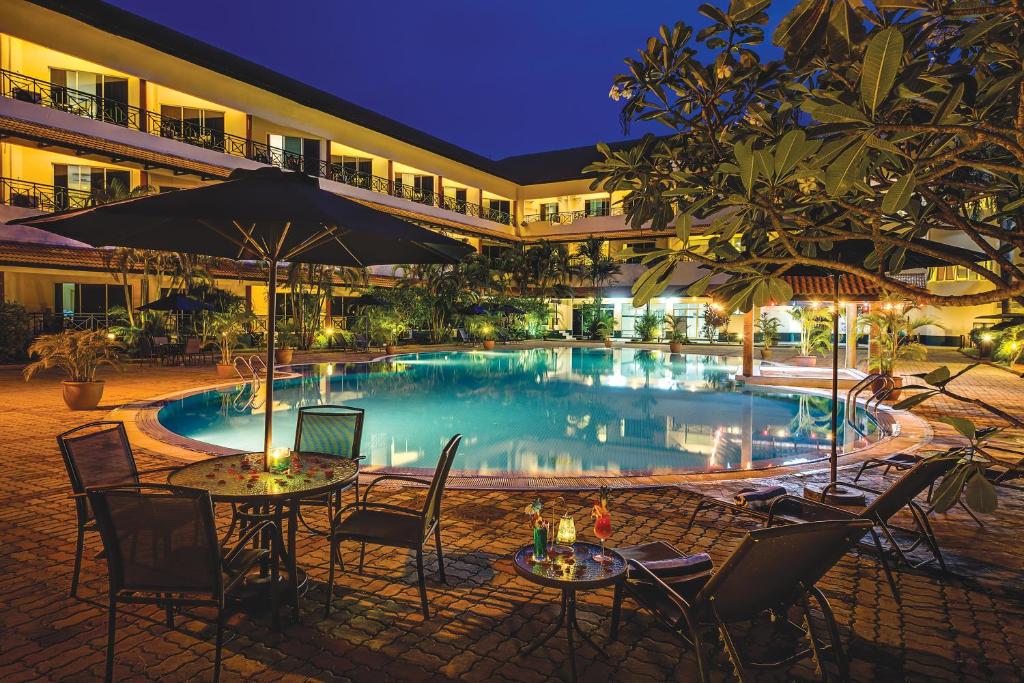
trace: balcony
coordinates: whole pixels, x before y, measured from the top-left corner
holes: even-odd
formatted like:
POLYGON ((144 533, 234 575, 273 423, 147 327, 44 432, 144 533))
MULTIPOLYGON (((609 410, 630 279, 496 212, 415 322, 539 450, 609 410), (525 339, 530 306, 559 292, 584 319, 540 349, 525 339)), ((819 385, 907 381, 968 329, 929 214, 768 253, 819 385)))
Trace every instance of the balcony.
POLYGON ((0 96, 143 132, 201 148, 313 175, 356 187, 512 226, 512 216, 507 212, 494 210, 432 192, 422 192, 410 186, 381 177, 346 169, 342 164, 311 158, 262 143, 136 107, 119 101, 107 99, 7 70, 0 70, 0 96))
POLYGON ((623 210, 621 206, 614 206, 607 208, 591 210, 562 211, 555 213, 533 214, 523 216, 523 223, 524 227, 530 223, 543 222, 549 223, 553 225, 568 225, 576 222, 582 219, 612 216, 623 215, 623 210))
POLYGON ((0 177, 0 204, 25 209, 37 210, 41 212, 50 212, 71 209, 82 208, 94 203, 91 193, 32 182, 0 177))

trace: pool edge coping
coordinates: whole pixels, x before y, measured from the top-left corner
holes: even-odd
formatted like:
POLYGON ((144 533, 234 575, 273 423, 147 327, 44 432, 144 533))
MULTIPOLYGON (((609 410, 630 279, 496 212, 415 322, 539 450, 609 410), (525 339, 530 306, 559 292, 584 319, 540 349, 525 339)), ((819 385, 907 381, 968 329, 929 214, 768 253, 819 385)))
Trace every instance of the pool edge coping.
MULTIPOLYGON (((515 472, 477 473, 472 471, 454 470, 450 473, 448 488, 494 490, 584 490, 614 483, 614 488, 645 488, 708 483, 739 479, 753 480, 794 474, 809 475, 828 470, 828 457, 805 463, 750 469, 723 470, 712 472, 667 472, 653 473, 638 471, 603 474, 573 473, 527 475, 515 472)), ((131 443, 137 447, 170 459, 186 463, 217 456, 235 454, 241 451, 184 437, 164 427, 157 418, 160 409, 171 402, 211 390, 239 386, 240 380, 230 380, 172 392, 121 406, 107 414, 109 419, 123 421, 131 443)), ((934 433, 929 421, 910 412, 883 405, 879 408, 899 426, 899 433, 840 455, 839 469, 847 469, 869 458, 920 450, 932 442, 934 433)), ((428 468, 380 467, 362 467, 360 474, 369 477, 386 473, 429 477, 434 471, 428 468)), ((782 386, 776 388, 830 397, 830 391, 815 388, 782 386)), ((377 362, 406 354, 382 355, 363 362, 377 362)), ((277 379, 299 376, 285 371, 277 379)), ((841 391, 843 397, 849 392, 841 391)))

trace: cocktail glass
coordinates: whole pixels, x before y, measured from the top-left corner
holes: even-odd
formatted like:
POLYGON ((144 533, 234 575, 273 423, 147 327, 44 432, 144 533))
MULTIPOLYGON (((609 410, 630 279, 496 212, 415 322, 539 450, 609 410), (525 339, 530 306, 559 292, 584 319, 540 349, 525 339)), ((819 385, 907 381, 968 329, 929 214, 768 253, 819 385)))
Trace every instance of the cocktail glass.
POLYGON ((604 513, 599 515, 595 518, 594 529, 595 536, 601 541, 601 549, 600 553, 593 556, 594 560, 600 563, 610 563, 614 559, 605 554, 605 542, 611 535, 612 531, 610 514, 604 513))

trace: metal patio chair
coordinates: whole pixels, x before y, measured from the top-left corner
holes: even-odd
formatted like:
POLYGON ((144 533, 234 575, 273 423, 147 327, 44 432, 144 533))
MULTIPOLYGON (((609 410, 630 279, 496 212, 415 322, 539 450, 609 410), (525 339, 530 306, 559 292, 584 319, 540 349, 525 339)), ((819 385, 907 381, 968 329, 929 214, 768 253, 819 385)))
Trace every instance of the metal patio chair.
MULTIPOLYGON (((222 548, 217 536, 212 501, 207 491, 164 485, 115 486, 88 490, 88 496, 104 546, 109 576, 108 638, 105 675, 107 681, 113 680, 118 604, 148 604, 165 608, 168 628, 174 627, 174 607, 213 606, 217 612, 214 681, 219 681, 226 596, 244 584, 246 576, 261 563, 269 571, 271 584, 276 586, 278 564, 274 555, 280 552, 281 542, 277 527, 269 519, 249 526, 233 547, 222 548), (260 534, 270 534, 270 548, 248 547, 260 534)), ((271 590, 272 612, 277 613, 277 590, 271 590)))
MULTIPOLYGON (((323 454, 347 458, 357 462, 364 459, 360 454, 361 439, 365 411, 360 408, 337 405, 317 405, 300 408, 298 412, 294 450, 299 452, 323 454)), ((333 523, 335 512, 339 509, 343 493, 352 487, 358 502, 359 494, 358 474, 352 483, 332 494, 301 500, 298 513, 300 521, 311 533, 328 537, 331 531, 321 531, 308 524, 302 514, 302 507, 325 507, 328 524, 333 523)))
POLYGON ((363 572, 366 543, 410 549, 416 552, 418 583, 424 618, 430 618, 424 574, 423 552, 433 536, 437 556, 439 577, 442 583, 446 582, 441 537, 441 503, 448 475, 462 438, 460 433, 451 438, 442 451, 432 479, 393 474, 380 475, 366 487, 362 500, 344 507, 337 514, 332 526, 329 575, 325 615, 329 614, 333 595, 336 558, 340 558, 340 544, 346 539, 361 542, 359 573, 363 572), (376 483, 388 480, 406 481, 428 486, 423 507, 418 510, 389 504, 366 501, 376 483), (348 510, 352 511, 346 518, 341 516, 348 510))
POLYGON ((76 507, 77 533, 74 565, 70 595, 77 598, 85 533, 97 530, 86 494, 86 489, 103 486, 139 484, 141 475, 173 471, 175 467, 156 468, 139 473, 123 422, 116 421, 98 421, 79 426, 59 434, 56 438, 70 481, 76 507))
POLYGON ((667 573, 663 567, 686 557, 666 542, 616 549, 630 564, 627 579, 615 588, 610 640, 617 640, 623 597, 630 596, 695 652, 701 682, 711 681, 710 662, 704 646, 714 641, 713 631, 724 646, 740 681, 747 680, 747 670, 776 669, 811 656, 820 668, 823 655, 830 652, 842 680, 849 680, 848 664, 835 620, 827 599, 815 585, 870 528, 870 521, 862 519, 815 522, 751 530, 718 570, 714 570, 697 561, 691 569, 683 566, 667 573), (744 658, 728 629, 731 624, 764 620, 767 613, 772 616, 771 629, 785 627, 806 636, 809 645, 775 661, 751 661, 744 658), (825 623, 827 639, 819 637, 810 607, 816 602, 825 623), (800 622, 789 619, 792 609, 799 609, 800 622))

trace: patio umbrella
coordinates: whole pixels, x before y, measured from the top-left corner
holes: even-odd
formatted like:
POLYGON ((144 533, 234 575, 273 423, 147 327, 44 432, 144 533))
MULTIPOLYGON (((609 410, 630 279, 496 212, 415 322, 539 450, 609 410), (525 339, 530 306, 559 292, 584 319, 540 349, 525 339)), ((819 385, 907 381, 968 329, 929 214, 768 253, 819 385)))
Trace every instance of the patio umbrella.
POLYGON ((520 308, 510 304, 502 304, 498 306, 497 305, 496 310, 506 315, 519 315, 526 314, 524 310, 520 308))
POLYGON ((267 384, 264 451, 271 448, 274 362, 275 308, 279 262, 297 262, 359 267, 400 263, 454 263, 471 250, 469 246, 360 203, 321 189, 317 178, 272 167, 255 170, 236 170, 223 182, 177 192, 151 195, 77 210, 22 219, 17 222, 97 246, 116 246, 191 253, 242 260, 262 260, 268 263, 267 384))
POLYGON ((213 307, 208 303, 181 293, 173 292, 153 301, 138 307, 137 310, 158 311, 173 311, 194 313, 205 310, 213 310, 213 307))
POLYGON ((345 304, 360 307, 379 307, 383 308, 392 306, 391 303, 372 294, 364 294, 359 296, 345 299, 345 304))

